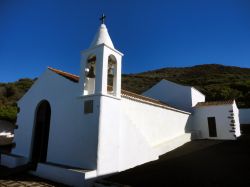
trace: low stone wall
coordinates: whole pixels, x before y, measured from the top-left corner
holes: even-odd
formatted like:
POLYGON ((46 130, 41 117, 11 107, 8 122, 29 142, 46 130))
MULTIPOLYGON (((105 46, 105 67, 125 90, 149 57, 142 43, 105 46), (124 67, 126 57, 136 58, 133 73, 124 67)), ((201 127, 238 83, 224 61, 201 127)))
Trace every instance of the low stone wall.
POLYGON ((11 144, 13 140, 14 136, 14 125, 11 123, 7 121, 1 120, 0 121, 0 146, 3 146, 11 144))

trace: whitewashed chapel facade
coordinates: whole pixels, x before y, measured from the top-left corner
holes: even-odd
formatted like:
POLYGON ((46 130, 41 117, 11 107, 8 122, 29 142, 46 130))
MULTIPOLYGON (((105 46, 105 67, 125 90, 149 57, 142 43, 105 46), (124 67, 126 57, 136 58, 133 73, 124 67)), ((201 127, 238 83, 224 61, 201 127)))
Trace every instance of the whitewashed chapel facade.
MULTIPOLYGON (((49 67, 38 79, 31 88, 18 103, 20 110, 17 121, 18 127, 15 131, 14 141, 16 145, 11 155, 1 155, 1 164, 10 167, 14 167, 28 163, 32 163, 33 168, 32 173, 45 178, 67 184, 77 186, 89 185, 87 183, 97 177, 119 172, 159 158, 159 156, 176 148, 191 140, 191 134, 193 138, 234 139, 240 135, 238 119, 238 110, 234 102, 222 103, 219 106, 226 106, 220 108, 219 112, 210 106, 205 106, 205 96, 194 88, 180 85, 163 80, 142 95, 138 95, 121 89, 121 81, 122 53, 115 49, 107 30, 106 25, 102 23, 89 49, 82 52, 80 77, 49 67), (217 122, 218 117, 224 119, 217 122)), ((212 105, 216 108, 219 105, 212 105)))

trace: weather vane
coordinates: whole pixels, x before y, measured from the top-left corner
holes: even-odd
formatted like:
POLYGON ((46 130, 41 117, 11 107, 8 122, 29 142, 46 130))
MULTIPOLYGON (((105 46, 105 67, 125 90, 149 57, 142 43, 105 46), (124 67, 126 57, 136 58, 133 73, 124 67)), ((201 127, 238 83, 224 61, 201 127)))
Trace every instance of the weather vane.
POLYGON ((106 17, 103 13, 102 16, 100 18, 101 23, 104 24, 104 22, 106 17))

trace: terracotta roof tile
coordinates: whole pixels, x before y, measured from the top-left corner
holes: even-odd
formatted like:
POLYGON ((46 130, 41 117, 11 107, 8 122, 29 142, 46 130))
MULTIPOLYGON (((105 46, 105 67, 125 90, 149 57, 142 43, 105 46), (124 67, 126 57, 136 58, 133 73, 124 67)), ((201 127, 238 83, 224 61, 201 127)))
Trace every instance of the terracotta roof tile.
MULTIPOLYGON (((124 90, 121 90, 121 96, 124 98, 132 100, 143 103, 148 104, 155 106, 156 106, 167 109, 184 113, 189 114, 191 113, 184 111, 183 111, 170 106, 165 103, 161 102, 161 101, 150 98, 142 95, 136 94, 135 93, 124 90)), ((48 69, 70 80, 74 82, 78 82, 79 80, 79 76, 68 73, 60 70, 49 67, 48 68, 48 69)), ((110 90, 112 90, 112 87, 110 86, 107 88, 110 90)))
POLYGON ((199 102, 194 106, 197 107, 209 106, 224 105, 230 105, 234 103, 234 100, 227 100, 225 101, 215 101, 203 102, 199 102))
POLYGON ((48 69, 66 78, 74 82, 78 82, 79 80, 79 76, 74 75, 66 72, 64 72, 60 70, 55 69, 50 67, 48 67, 48 69))

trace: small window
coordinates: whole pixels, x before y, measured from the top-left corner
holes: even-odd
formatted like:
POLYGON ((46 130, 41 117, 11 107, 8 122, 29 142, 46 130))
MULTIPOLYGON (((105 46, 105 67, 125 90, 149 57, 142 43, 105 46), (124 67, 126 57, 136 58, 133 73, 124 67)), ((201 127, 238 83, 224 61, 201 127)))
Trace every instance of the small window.
POLYGON ((93 113, 93 100, 88 100, 84 102, 84 112, 85 114, 92 113, 93 113))

